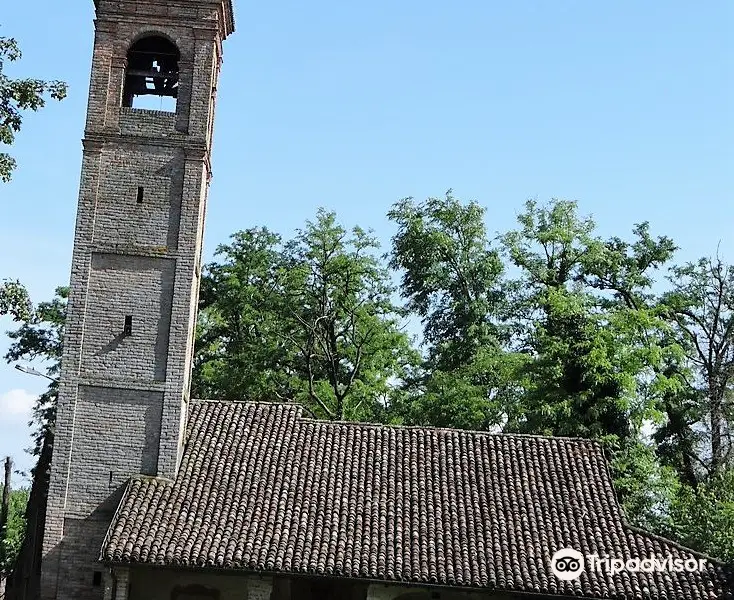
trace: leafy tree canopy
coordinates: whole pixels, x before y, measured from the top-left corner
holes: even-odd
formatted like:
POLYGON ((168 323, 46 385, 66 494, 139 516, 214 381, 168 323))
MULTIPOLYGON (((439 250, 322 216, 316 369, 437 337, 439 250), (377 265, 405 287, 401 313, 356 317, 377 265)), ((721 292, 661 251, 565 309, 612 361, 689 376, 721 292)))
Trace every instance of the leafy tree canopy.
MULTIPOLYGON (((22 55, 16 39, 5 37, 0 37, 0 144, 8 146, 13 144, 16 133, 20 131, 23 119, 23 112, 28 110, 36 111, 44 107, 47 97, 60 101, 66 97, 67 89, 66 84, 60 81, 47 81, 29 78, 13 79, 6 74, 7 63, 19 60, 22 55)), ((0 152, 0 181, 9 181, 16 166, 16 161, 7 152, 0 152)))
POLYGON ((244 399, 287 400, 300 401, 320 416, 331 419, 380 419, 389 405, 395 382, 401 379, 416 359, 408 337, 402 328, 399 309, 391 303, 392 288, 387 270, 381 265, 377 254, 378 244, 370 234, 357 227, 348 231, 337 222, 334 214, 323 211, 285 244, 279 236, 261 228, 234 234, 231 243, 217 249, 221 261, 210 264, 202 281, 201 309, 195 390, 200 395, 238 400, 244 399))

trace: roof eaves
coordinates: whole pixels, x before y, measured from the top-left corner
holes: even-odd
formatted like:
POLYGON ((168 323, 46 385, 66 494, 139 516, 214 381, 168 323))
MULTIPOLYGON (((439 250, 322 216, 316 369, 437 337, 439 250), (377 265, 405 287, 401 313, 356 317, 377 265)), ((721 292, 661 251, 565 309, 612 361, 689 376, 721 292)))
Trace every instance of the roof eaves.
POLYGON ((99 551, 98 560, 104 564, 108 564, 104 557, 105 550, 108 546, 110 539, 114 532, 114 527, 117 523, 121 510, 126 506, 126 502, 131 491, 132 486, 135 481, 159 481, 166 484, 174 484, 173 480, 167 477, 143 475, 136 475, 129 478, 125 485, 125 489, 115 511, 110 520, 107 530, 99 551))

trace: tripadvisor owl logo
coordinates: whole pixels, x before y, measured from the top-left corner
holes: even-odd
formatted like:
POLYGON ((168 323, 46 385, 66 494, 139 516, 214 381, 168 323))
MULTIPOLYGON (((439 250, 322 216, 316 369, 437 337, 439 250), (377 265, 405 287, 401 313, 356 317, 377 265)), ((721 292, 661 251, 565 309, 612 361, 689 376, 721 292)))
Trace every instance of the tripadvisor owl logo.
POLYGON ((555 576, 560 579, 566 581, 571 581, 577 579, 584 570, 584 558, 583 554, 573 549, 565 548, 554 553, 551 560, 551 569, 555 576))
POLYGON ((650 556, 642 558, 634 558, 626 559, 589 554, 585 555, 571 548, 564 548, 552 554, 551 563, 551 570, 558 579, 566 581, 572 581, 577 579, 586 568, 590 572, 604 572, 612 576, 623 571, 652 573, 657 572, 698 572, 707 570, 707 560, 691 556, 650 556))

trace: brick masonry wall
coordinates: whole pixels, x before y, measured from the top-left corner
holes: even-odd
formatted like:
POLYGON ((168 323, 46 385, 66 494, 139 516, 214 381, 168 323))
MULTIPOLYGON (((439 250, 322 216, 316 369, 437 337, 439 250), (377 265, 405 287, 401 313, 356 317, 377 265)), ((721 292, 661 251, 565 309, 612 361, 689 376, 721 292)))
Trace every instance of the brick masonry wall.
POLYGON ((183 149, 154 146, 139 147, 132 145, 114 147, 101 153, 100 166, 102 173, 97 200, 93 243, 102 246, 137 246, 153 248, 160 252, 173 252, 177 249, 185 164, 185 157, 183 149))
POLYGON ((138 474, 155 475, 157 468, 163 392, 121 389, 92 386, 79 386, 76 415, 74 427, 75 442, 71 465, 71 472, 80 475, 70 480, 67 502, 77 516, 87 517, 98 509, 113 512, 119 502, 122 489, 130 476, 138 474))
POLYGON ((92 585, 103 536, 128 476, 139 473, 174 478, 180 457, 191 371, 205 209, 210 173, 209 163, 214 101, 229 0, 173 3, 162 0, 97 0, 94 45, 64 349, 43 546, 41 598, 58 600, 102 598, 104 587, 92 585), (180 50, 178 102, 175 114, 120 107, 129 45, 146 35, 163 35, 175 43, 180 50), (125 316, 132 315, 132 336, 122 336, 125 316), (143 189, 142 202, 138 202, 138 187, 143 189))
POLYGON ((59 599, 92 600, 98 600, 102 598, 103 590, 102 585, 94 586, 94 572, 103 572, 103 566, 98 561, 99 550, 112 514, 106 511, 98 511, 85 518, 65 517, 63 523, 64 529, 63 552, 59 549, 57 553, 53 553, 47 558, 58 561, 57 581, 53 583, 59 599))
POLYGON ((175 261, 168 258, 157 258, 124 254, 93 253, 87 295, 87 322, 82 351, 81 374, 90 376, 100 374, 107 378, 164 381, 166 375, 175 271, 175 261), (123 333, 126 316, 132 316, 132 334, 126 337, 123 333))
POLYGON ((122 136, 157 137, 174 137, 181 134, 175 130, 176 120, 176 114, 172 112, 143 109, 136 109, 128 107, 120 107, 119 120, 120 132, 122 136))

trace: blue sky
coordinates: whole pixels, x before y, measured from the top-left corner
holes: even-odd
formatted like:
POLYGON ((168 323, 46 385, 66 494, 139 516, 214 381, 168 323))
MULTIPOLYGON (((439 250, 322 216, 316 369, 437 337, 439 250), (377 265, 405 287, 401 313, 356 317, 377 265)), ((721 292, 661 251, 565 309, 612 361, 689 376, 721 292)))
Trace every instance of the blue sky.
MULTIPOLYGON (((237 31, 227 42, 217 109, 212 184, 207 215, 206 256, 235 230, 263 224, 287 235, 323 206, 337 211, 343 223, 373 228, 384 242, 394 233, 384 214, 399 198, 438 196, 451 186, 459 198, 476 200, 486 206, 489 231, 508 230, 526 198, 579 200, 582 211, 595 217, 603 234, 626 236, 634 223, 649 219, 654 233, 669 235, 680 245, 680 262, 719 251, 727 261, 733 260, 734 190, 734 5, 729 0, 632 2, 542 1, 489 2, 474 0, 455 2, 374 0, 357 6, 342 2, 235 2, 237 31)), ((71 85, 69 99, 28 117, 12 151, 20 164, 12 184, 0 184, 0 278, 19 278, 28 285, 36 301, 50 298, 54 288, 68 281, 93 33, 93 1, 38 0, 4 5, 0 22, 0 36, 15 36, 22 45, 24 60, 8 69, 8 74, 63 79, 71 85)), ((0 456, 11 453, 22 468, 31 465, 22 450, 29 444, 28 407, 45 383, 0 363, 0 456)), ((13 324, 0 318, 0 333, 13 324)), ((7 337, 1 335, 0 353, 7 349, 7 337)))

